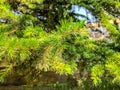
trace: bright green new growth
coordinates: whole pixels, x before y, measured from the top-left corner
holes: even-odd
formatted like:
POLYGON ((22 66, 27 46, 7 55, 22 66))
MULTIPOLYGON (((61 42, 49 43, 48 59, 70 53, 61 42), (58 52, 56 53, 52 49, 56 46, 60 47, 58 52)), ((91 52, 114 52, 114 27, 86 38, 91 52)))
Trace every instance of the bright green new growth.
MULTIPOLYGON (((55 73, 64 74, 73 74, 76 69, 77 69, 75 60, 67 61, 64 59, 62 55, 65 48, 64 47, 64 46, 67 47, 70 45, 64 45, 65 41, 64 40, 66 36, 69 36, 73 34, 79 34, 83 36, 86 35, 85 30, 80 28, 83 26, 83 23, 73 23, 71 20, 69 23, 66 21, 61 22, 63 23, 62 27, 60 26, 56 27, 58 28, 58 31, 57 32, 53 31, 52 33, 47 33, 44 31, 39 27, 35 27, 29 26, 25 28, 27 29, 23 31, 23 38, 19 38, 15 36, 17 35, 9 36, 5 34, 7 33, 1 33, 0 37, 0 41, 3 42, 0 44, 1 48, 0 47, 1 53, 0 52, 1 57, 1 61, 3 60, 2 57, 8 63, 8 67, 6 67, 6 71, 8 71, 8 72, 4 74, 8 74, 11 70, 12 69, 8 69, 12 66, 11 65, 16 67, 22 64, 22 63, 28 62, 29 65, 29 61, 33 60, 31 66, 32 64, 33 68, 39 71, 49 71, 51 70, 57 72, 55 73), (68 30, 62 29, 60 28, 66 28, 66 26, 67 26, 68 30), (74 29, 74 26, 77 26, 75 25, 80 25, 74 29)), ((6 76, 2 73, 4 71, 1 71, 2 76, 6 76)), ((24 65, 23 67, 20 68, 24 68, 24 65)), ((27 67, 27 63, 26 64, 27 67)), ((29 68, 28 66, 27 68, 29 68)), ((25 70, 24 71, 25 73, 25 70)))

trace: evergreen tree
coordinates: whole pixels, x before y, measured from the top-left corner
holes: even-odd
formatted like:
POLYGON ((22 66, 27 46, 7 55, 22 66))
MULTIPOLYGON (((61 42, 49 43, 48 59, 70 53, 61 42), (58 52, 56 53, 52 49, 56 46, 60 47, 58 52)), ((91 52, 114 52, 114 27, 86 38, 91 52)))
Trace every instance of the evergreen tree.
POLYGON ((102 85, 107 82, 108 85, 112 85, 114 84, 119 86, 120 80, 120 66, 119 68, 120 62, 120 34, 118 28, 115 23, 111 23, 110 20, 115 21, 119 17, 120 11, 120 4, 119 0, 60 0, 5 0, 1 0, 0 5, 0 56, 1 66, 5 61, 4 69, 0 69, 0 82, 4 82, 7 77, 12 73, 16 72, 20 75, 26 78, 26 80, 31 81, 31 83, 36 79, 39 83, 41 72, 52 71, 59 74, 71 75, 74 77, 77 71, 79 72, 78 77, 80 78, 76 78, 76 81, 81 81, 85 85, 84 83, 89 82, 89 84, 93 83, 96 87, 98 85, 102 85), (76 5, 80 7, 84 7, 90 11, 99 21, 105 27, 106 27, 109 32, 109 37, 100 39, 90 39, 89 32, 85 26, 85 20, 80 20, 75 17, 78 16, 82 16, 71 11, 73 5, 76 5))

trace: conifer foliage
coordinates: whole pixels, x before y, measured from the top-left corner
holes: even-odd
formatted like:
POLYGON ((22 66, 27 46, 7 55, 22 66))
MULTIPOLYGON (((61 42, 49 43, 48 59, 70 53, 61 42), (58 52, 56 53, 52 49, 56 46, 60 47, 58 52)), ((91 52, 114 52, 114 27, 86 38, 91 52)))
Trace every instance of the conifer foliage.
POLYGON ((0 69, 0 82, 4 82, 7 77, 11 74, 15 72, 24 77, 29 81, 40 80, 41 71, 42 72, 52 71, 59 74, 71 75, 74 76, 78 70, 79 72, 79 79, 76 81, 82 80, 83 83, 87 81, 91 84, 91 83, 96 86, 103 83, 114 84, 120 85, 120 35, 118 27, 115 23, 111 23, 110 20, 116 21, 116 18, 119 18, 120 10, 120 4, 119 0, 1 0, 0 5, 0 64, 3 69, 0 69), (85 26, 85 20, 80 21, 76 18, 77 14, 71 11, 73 5, 77 5, 81 7, 84 7, 93 13, 93 14, 109 32, 109 40, 106 40, 106 38, 98 39, 90 39, 90 33, 85 26))

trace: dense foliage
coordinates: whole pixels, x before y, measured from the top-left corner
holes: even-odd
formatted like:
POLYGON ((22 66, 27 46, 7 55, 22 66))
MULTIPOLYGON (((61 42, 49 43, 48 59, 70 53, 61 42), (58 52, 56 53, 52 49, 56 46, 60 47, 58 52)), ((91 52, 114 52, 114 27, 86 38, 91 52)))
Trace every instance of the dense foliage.
POLYGON ((41 77, 41 71, 45 71, 43 72, 52 71, 60 74, 71 75, 76 78, 76 81, 78 81, 78 84, 83 85, 79 82, 83 82, 89 81, 90 85, 92 83, 96 86, 104 82, 110 84, 115 84, 120 85, 120 34, 118 29, 115 23, 111 23, 110 20, 114 21, 119 17, 120 11, 120 4, 119 0, 60 0, 29 0, 31 1, 25 0, 1 0, 0 5, 0 56, 1 66, 4 61, 5 63, 5 68, 0 70, 0 81, 2 82, 12 73, 16 72, 20 75, 24 77, 28 80, 28 83, 32 83, 35 80, 39 81, 41 77), (85 20, 80 21, 74 16, 79 16, 79 15, 71 11, 72 5, 76 5, 84 7, 93 13, 93 14, 101 23, 104 26, 108 29, 110 35, 106 38, 96 39, 90 39, 90 33, 85 26, 85 20), (76 75, 75 77, 76 72, 80 72, 76 75))

